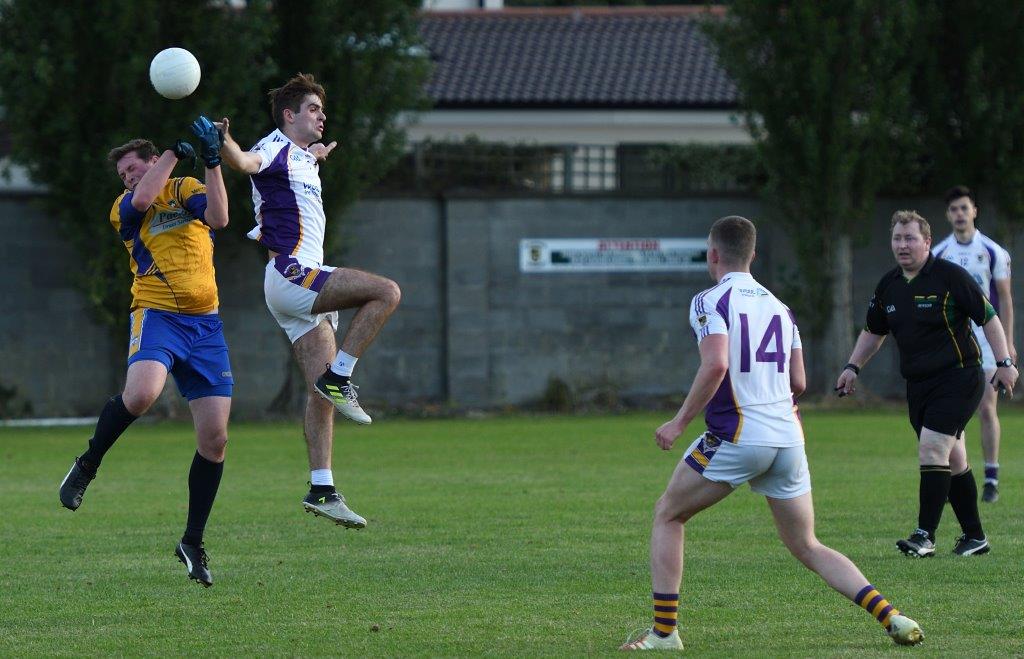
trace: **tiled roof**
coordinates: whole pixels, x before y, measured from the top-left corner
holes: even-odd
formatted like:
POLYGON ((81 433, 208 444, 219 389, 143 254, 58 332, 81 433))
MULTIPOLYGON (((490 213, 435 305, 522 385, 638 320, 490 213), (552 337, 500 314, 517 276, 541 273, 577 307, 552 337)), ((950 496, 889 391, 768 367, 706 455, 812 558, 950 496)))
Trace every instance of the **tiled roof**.
POLYGON ((458 12, 426 12, 421 15, 420 30, 435 67, 426 89, 437 108, 734 108, 737 101, 737 88, 718 63, 713 47, 698 24, 710 17, 704 8, 654 7, 642 9, 513 9, 458 12))

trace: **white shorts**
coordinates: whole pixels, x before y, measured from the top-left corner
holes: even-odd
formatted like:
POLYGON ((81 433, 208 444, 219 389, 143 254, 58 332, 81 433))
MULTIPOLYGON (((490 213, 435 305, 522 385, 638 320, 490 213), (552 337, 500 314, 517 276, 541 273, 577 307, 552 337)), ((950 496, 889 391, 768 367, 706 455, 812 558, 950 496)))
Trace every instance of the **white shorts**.
POLYGON ((287 255, 279 255, 269 261, 265 269, 264 293, 267 307, 292 343, 317 326, 325 319, 329 320, 334 330, 338 329, 338 312, 311 314, 311 309, 316 298, 330 274, 336 268, 303 260, 287 255))
POLYGON ((722 441, 708 431, 693 442, 687 450, 684 460, 689 466, 710 481, 726 483, 735 488, 749 481, 752 492, 776 499, 788 499, 797 497, 810 491, 811 487, 808 465, 803 445, 784 447, 775 447, 737 444, 722 441))
POLYGON ((982 360, 982 368, 987 372, 990 370, 995 371, 996 365, 993 351, 986 337, 985 337, 983 328, 976 326, 973 328, 975 337, 981 350, 982 360))

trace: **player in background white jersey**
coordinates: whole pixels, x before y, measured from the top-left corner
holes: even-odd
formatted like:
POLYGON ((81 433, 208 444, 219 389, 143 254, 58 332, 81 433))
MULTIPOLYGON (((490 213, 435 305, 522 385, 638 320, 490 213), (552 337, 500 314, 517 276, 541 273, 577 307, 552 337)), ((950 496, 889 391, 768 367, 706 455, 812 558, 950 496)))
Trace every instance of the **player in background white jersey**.
POLYGON ((622 645, 621 650, 682 649, 677 623, 683 565, 684 525, 691 517, 721 500, 747 481, 753 491, 766 496, 781 539, 794 556, 832 587, 876 617, 897 644, 915 644, 924 639, 919 625, 892 607, 846 556, 820 543, 814 534, 814 515, 802 428, 794 400, 806 387, 799 333, 789 309, 749 274, 757 235, 754 225, 745 218, 730 215, 714 222, 708 240, 708 270, 717 285, 692 298, 689 321, 698 341, 701 363, 687 396, 675 417, 657 429, 654 439, 659 447, 667 451, 703 409, 707 430, 689 446, 655 507, 650 551, 654 609, 653 626, 622 645))
POLYGON ((400 291, 397 283, 372 273, 324 265, 323 245, 326 222, 318 170, 338 143, 321 144, 326 119, 324 90, 311 75, 300 73, 281 87, 269 92, 273 116, 278 128, 258 142, 249 152, 244 152, 230 135, 228 118, 217 124, 223 133, 222 159, 232 168, 250 175, 257 225, 248 235, 269 249, 269 261, 265 269, 264 288, 268 308, 291 341, 308 387, 304 424, 311 474, 311 490, 303 501, 304 509, 350 528, 364 528, 366 520, 349 509, 335 488, 331 467, 333 438, 333 407, 358 423, 367 424, 372 421, 359 405, 351 377, 354 366, 400 302, 400 291), (335 339, 339 310, 357 308, 338 350, 335 339))
MULTIPOLYGON (((1013 304, 1011 286, 1010 254, 997 243, 976 228, 978 210, 972 192, 966 186, 955 186, 945 193, 946 215, 953 228, 953 233, 931 249, 935 257, 950 261, 964 267, 973 277, 998 313, 1003 327, 1011 360, 1016 365, 1017 355, 1013 339, 1013 304)), ((998 500, 998 459, 1001 435, 1001 426, 997 411, 997 390, 986 387, 978 410, 981 432, 981 441, 985 465, 985 479, 981 501, 992 503, 998 500)), ((972 322, 974 336, 982 350, 982 364, 986 377, 991 381, 997 366, 993 352, 981 328, 972 322)))

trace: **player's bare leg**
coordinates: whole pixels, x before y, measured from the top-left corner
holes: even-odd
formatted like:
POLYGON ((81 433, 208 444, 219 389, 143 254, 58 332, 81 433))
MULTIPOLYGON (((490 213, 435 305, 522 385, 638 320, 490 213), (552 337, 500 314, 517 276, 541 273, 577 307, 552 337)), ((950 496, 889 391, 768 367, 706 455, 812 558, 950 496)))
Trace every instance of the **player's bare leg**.
POLYGON ((370 273, 348 268, 339 268, 333 271, 314 302, 311 313, 323 313, 354 308, 358 309, 345 332, 340 350, 328 360, 329 366, 321 372, 315 386, 322 396, 331 401, 343 415, 359 423, 368 424, 371 420, 358 403, 356 388, 350 381, 355 364, 375 338, 384 324, 400 303, 401 294, 398 285, 389 279, 370 273))
POLYGON ((795 558, 818 575, 832 588, 864 608, 876 617, 896 643, 912 645, 921 642, 924 637, 917 623, 906 617, 888 603, 868 581, 852 561, 844 555, 820 543, 814 532, 814 514, 811 492, 793 498, 785 499, 766 498, 772 513, 780 538, 795 558))
POLYGON ((664 492, 655 505, 651 539, 650 558, 655 611, 653 627, 628 640, 619 649, 626 650, 683 649, 676 627, 677 605, 683 570, 684 542, 684 525, 694 515, 729 495, 734 489, 727 484, 709 481, 680 460, 664 492))
POLYGON ((663 593, 679 592, 683 570, 685 523, 699 512, 713 505, 730 494, 734 489, 728 484, 709 481, 681 460, 675 470, 664 492, 655 506, 651 538, 651 566, 653 591, 663 593))
POLYGON ((166 381, 167 369, 162 363, 151 360, 139 360, 129 365, 124 392, 108 400, 100 414, 93 437, 89 441, 89 448, 81 456, 77 457, 59 486, 59 500, 63 506, 73 511, 80 506, 89 483, 96 477, 97 471, 104 455, 131 423, 147 411, 160 395, 166 381))
MULTIPOLYGON (((998 396, 996 390, 990 386, 986 386, 978 410, 978 416, 980 423, 981 442, 985 466, 985 478, 982 496, 982 502, 993 503, 998 500, 998 462, 1001 434, 1001 426, 997 411, 997 404, 998 396)), ((986 380, 991 380, 994 371, 986 370, 986 380)))
POLYGON ((324 365, 333 358, 335 351, 335 339, 332 324, 327 320, 323 320, 319 325, 296 340, 293 345, 293 350, 303 376, 307 391, 307 397, 304 415, 304 431, 308 452, 310 469, 331 469, 332 456, 334 408, 331 403, 322 398, 315 389, 315 381, 323 373, 324 365))
POLYGON ((228 437, 227 426, 230 413, 231 398, 224 396, 209 396, 190 401, 189 405, 192 413, 197 439, 197 450, 194 456, 188 477, 189 491, 189 504, 185 532, 175 549, 175 554, 186 567, 188 577, 208 587, 212 585, 213 579, 208 567, 208 558, 203 543, 203 534, 221 481, 228 437))
POLYGON ((292 346, 307 388, 307 393, 304 417, 304 433, 307 445, 311 473, 329 475, 329 483, 318 483, 315 477, 311 478, 311 490, 303 502, 304 509, 318 516, 322 516, 349 528, 364 528, 367 521, 348 508, 343 497, 335 489, 331 472, 333 445, 334 406, 317 391, 316 382, 323 372, 324 364, 329 362, 335 351, 334 329, 328 320, 323 320, 317 327, 300 337, 292 346))
POLYGON ((399 304, 401 297, 400 289, 394 281, 371 273, 349 268, 337 268, 331 274, 315 300, 311 312, 315 314, 359 308, 349 325, 342 340, 341 349, 357 358, 361 356, 399 304))
POLYGON ((168 373, 167 369, 161 362, 149 360, 141 360, 131 364, 128 368, 125 387, 122 396, 125 407, 129 412, 137 417, 143 415, 156 401, 160 395, 165 385, 168 373))

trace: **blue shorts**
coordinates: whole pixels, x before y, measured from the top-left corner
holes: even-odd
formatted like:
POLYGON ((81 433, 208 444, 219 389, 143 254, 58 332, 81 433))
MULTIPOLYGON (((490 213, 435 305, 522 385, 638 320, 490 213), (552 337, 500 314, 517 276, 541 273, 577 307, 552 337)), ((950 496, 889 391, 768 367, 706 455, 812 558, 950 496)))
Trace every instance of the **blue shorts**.
POLYGON ((226 342, 223 333, 223 324, 218 314, 200 315, 189 315, 153 309, 139 308, 132 312, 128 364, 143 360, 157 361, 163 364, 174 379, 181 395, 189 401, 210 396, 232 397, 233 381, 226 342))

